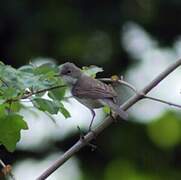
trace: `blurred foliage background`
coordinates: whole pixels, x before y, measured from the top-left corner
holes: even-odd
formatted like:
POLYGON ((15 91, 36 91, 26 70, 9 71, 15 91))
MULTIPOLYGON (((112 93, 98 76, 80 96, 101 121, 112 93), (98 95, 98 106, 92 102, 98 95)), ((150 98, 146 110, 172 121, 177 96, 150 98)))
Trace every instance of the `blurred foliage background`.
MULTIPOLYGON (((113 74, 123 75, 139 89, 145 85, 169 64, 175 61, 181 54, 181 24, 179 20, 181 17, 181 1, 177 0, 116 0, 112 1, 106 0, 102 1, 90 0, 85 1, 81 0, 68 0, 34 1, 26 0, 22 1, 12 0, 0 1, 0 55, 1 61, 14 67, 19 67, 32 61, 33 62, 40 60, 53 60, 58 64, 68 61, 74 62, 79 66, 94 64, 103 67, 105 71, 99 76, 108 77, 113 74)), ((93 152, 89 146, 83 149, 73 158, 58 170, 58 174, 48 179, 81 180, 91 180, 96 179, 107 180, 111 180, 115 179, 120 180, 177 180, 181 179, 181 120, 179 110, 162 104, 147 101, 141 102, 130 110, 130 121, 114 124, 103 132, 94 142, 98 148, 93 152)), ((59 153, 64 151, 70 147, 80 137, 75 125, 65 131, 63 126, 56 127, 56 131, 61 131, 65 134, 61 137, 55 136, 50 138, 52 131, 47 129, 46 123, 51 123, 44 119, 43 124, 37 125, 35 121, 36 127, 37 131, 31 135, 31 130, 25 134, 30 138, 25 138, 24 142, 26 146, 22 143, 14 153, 9 153, 2 147, 0 147, 0 156, 5 162, 13 165, 15 174, 17 174, 17 179, 35 179, 35 174, 38 175, 58 157, 59 153), (46 130, 46 134, 37 142, 34 141, 46 130), (49 156, 51 158, 46 161, 49 156)), ((177 71, 168 80, 169 83, 164 83, 158 87, 153 95, 176 102, 181 103, 180 91, 181 87, 179 79, 181 74, 177 71)), ((131 95, 126 89, 125 95, 121 92, 125 99, 131 95)), ((70 125, 73 121, 66 119, 66 126, 70 125)), ((83 127, 87 128, 89 123, 84 123, 83 127)), ((39 118, 31 116, 33 118, 39 121, 39 118)), ((78 118, 74 115, 74 122, 78 118)), ((64 120, 58 119, 60 124, 64 120)), ((72 106, 70 111, 74 111, 72 106)))

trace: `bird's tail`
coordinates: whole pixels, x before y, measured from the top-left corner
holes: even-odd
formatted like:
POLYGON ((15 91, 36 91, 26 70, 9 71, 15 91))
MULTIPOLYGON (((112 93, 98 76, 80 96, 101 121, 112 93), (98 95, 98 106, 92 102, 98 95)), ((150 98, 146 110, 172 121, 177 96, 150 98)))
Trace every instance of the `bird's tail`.
POLYGON ((110 99, 105 99, 103 100, 105 104, 109 106, 111 109, 112 110, 122 118, 122 119, 127 120, 128 118, 128 113, 123 110, 116 104, 110 99))

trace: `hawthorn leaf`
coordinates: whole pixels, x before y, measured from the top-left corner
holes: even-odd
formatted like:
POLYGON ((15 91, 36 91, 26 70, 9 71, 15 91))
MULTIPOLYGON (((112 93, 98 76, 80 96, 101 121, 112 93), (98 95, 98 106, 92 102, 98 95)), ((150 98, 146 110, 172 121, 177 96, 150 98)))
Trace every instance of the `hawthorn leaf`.
POLYGON ((22 66, 17 70, 25 72, 32 73, 34 68, 33 65, 29 64, 27 65, 22 66))
POLYGON ((57 114, 59 110, 59 107, 57 103, 53 101, 42 98, 34 98, 32 102, 33 102, 33 105, 37 108, 42 111, 46 111, 50 113, 51 114, 57 114))
POLYGON ((17 97, 17 96, 19 92, 17 91, 18 90, 12 87, 8 87, 10 88, 6 88, 6 90, 4 90, 3 94, 2 92, 2 97, 5 99, 12 99, 16 97, 17 97))
POLYGON ((19 112, 22 106, 22 104, 17 101, 16 102, 12 102, 10 106, 11 113, 12 112, 19 112))
POLYGON ((69 112, 64 106, 61 102, 60 105, 60 109, 58 110, 62 113, 65 118, 67 118, 71 117, 70 113, 69 112))
POLYGON ((54 89, 48 92, 48 96, 52 99, 55 100, 62 100, 64 97, 66 89, 66 87, 59 87, 61 88, 54 89))
POLYGON ((0 144, 4 145, 7 149, 7 150, 11 152, 15 150, 17 142, 20 140, 20 132, 23 128, 24 130, 28 129, 27 123, 23 120, 23 117, 17 114, 13 113, 12 114, 6 115, 0 118, 0 144))

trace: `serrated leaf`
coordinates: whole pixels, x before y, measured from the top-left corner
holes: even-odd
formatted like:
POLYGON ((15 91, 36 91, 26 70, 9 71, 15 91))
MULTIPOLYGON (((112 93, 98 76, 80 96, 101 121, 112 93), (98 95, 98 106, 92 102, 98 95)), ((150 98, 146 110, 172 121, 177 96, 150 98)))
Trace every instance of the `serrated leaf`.
POLYGON ((11 113, 12 112, 19 112, 22 106, 17 100, 16 102, 12 102, 10 106, 11 113))
POLYGON ((83 66, 82 71, 89 76, 93 77, 94 78, 95 78, 97 73, 102 72, 103 72, 103 68, 96 66, 92 65, 88 67, 84 67, 83 66))
POLYGON ((11 99, 15 97, 17 97, 18 93, 17 89, 16 89, 12 87, 8 88, 6 88, 6 89, 3 93, 2 95, 4 99, 11 99))
POLYGON ((33 102, 33 105, 37 108, 42 111, 46 111, 50 113, 51 114, 57 114, 59 110, 59 107, 57 103, 56 102, 41 98, 34 98, 32 102, 33 102))
POLYGON ((6 106, 7 105, 4 104, 0 105, 0 119, 4 117, 5 115, 6 117, 6 106))
POLYGON ((29 65, 25 65, 20 67, 18 70, 21 71, 25 72, 32 73, 34 68, 30 63, 29 65))
POLYGON ((16 143, 20 140, 20 131, 23 129, 28 129, 28 127, 25 121, 24 121, 22 116, 12 113, 14 114, 7 115, 0 118, 0 143, 4 145, 7 149, 9 151, 14 151, 16 147, 16 143))
POLYGON ((57 73, 57 69, 58 70, 54 63, 46 63, 44 64, 43 64, 35 68, 34 72, 36 73, 34 74, 46 74, 51 72, 52 73, 57 73))
POLYGON ((66 88, 67 87, 62 87, 55 89, 48 92, 48 95, 51 99, 56 100, 62 100, 65 94, 66 88))
POLYGON ((48 63, 50 64, 44 64, 38 67, 35 67, 31 65, 27 65, 23 66, 18 69, 16 69, 10 66, 2 64, 0 64, 0 75, 1 79, 8 85, 4 86, 6 85, 1 81, 0 82, 1 89, 5 90, 6 92, 7 86, 10 88, 14 88, 19 92, 24 92, 26 88, 36 90, 45 89, 62 83, 62 80, 58 77, 54 76, 57 74, 58 68, 55 64, 48 63))
POLYGON ((61 113, 62 113, 65 118, 67 118, 71 117, 70 113, 69 112, 64 106, 61 102, 60 104, 60 109, 59 109, 61 113))

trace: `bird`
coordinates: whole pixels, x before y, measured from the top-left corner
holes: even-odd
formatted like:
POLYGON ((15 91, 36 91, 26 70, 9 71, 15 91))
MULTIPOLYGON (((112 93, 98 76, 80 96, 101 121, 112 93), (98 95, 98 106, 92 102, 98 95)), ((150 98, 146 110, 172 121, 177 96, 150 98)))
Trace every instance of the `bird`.
POLYGON ((73 63, 69 62, 67 62, 59 66, 59 75, 70 88, 71 93, 73 97, 89 109, 91 110, 92 116, 91 122, 89 126, 90 131, 95 117, 95 113, 94 109, 100 108, 106 106, 110 107, 111 111, 112 111, 119 115, 122 119, 127 120, 128 118, 128 114, 120 108, 116 101, 116 99, 118 96, 117 92, 114 90, 112 86, 105 83, 99 80, 89 76, 86 74, 78 67, 73 63))

